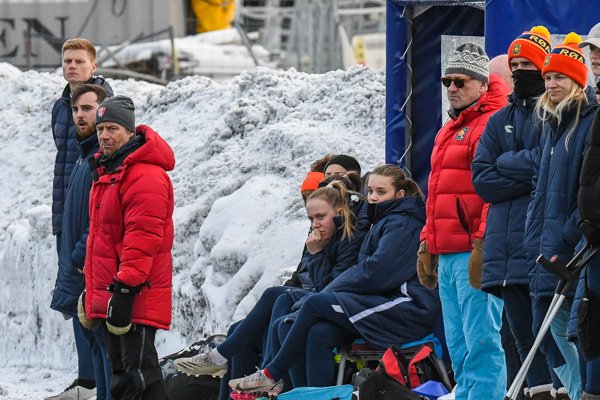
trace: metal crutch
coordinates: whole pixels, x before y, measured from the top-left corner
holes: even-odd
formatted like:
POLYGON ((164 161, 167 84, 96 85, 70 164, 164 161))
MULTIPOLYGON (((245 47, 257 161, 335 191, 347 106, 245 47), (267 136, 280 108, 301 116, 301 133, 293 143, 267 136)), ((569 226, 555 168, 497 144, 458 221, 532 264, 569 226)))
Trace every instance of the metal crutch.
POLYGON ((557 275, 561 278, 558 284, 548 310, 533 344, 528 354, 506 394, 505 400, 516 400, 518 396, 521 387, 535 355, 552 322, 559 310, 574 280, 578 277, 581 270, 588 262, 591 257, 597 252, 598 248, 586 241, 586 244, 566 265, 558 261, 550 261, 541 254, 536 261, 540 263, 544 268, 557 275))

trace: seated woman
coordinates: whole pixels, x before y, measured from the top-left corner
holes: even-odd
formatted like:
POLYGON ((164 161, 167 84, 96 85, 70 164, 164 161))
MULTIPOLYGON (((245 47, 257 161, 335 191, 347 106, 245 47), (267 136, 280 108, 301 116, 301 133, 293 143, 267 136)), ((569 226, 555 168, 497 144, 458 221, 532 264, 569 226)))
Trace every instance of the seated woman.
POLYGON ((368 217, 373 225, 362 245, 357 263, 337 277, 319 293, 311 294, 302 304, 291 328, 280 349, 262 370, 243 378, 229 381, 231 389, 243 392, 264 392, 277 395, 282 389, 281 379, 297 361, 306 355, 307 382, 309 386, 326 386, 335 384, 335 364, 332 353, 332 348, 347 344, 362 336, 372 347, 383 348, 418 340, 430 333, 439 315, 441 307, 437 291, 427 289, 418 282, 415 266, 420 233, 425 220, 425 208, 421 193, 416 183, 405 177, 401 169, 390 164, 376 168, 370 175, 368 182, 368 217))
POLYGON ((303 296, 324 287, 345 270, 356 263, 358 251, 367 232, 355 229, 355 218, 349 206, 350 194, 343 183, 337 182, 332 186, 316 190, 309 198, 306 204, 307 214, 311 222, 312 230, 306 242, 307 253, 303 258, 299 278, 302 283, 302 288, 292 288, 284 286, 268 288, 247 316, 228 337, 226 341, 208 353, 202 353, 190 358, 181 358, 174 362, 177 369, 183 372, 194 375, 216 375, 221 376, 226 373, 229 359, 252 348, 257 352, 262 352, 263 338, 269 322, 275 301, 279 297, 284 297, 288 305, 285 313, 289 312, 292 305, 303 296))

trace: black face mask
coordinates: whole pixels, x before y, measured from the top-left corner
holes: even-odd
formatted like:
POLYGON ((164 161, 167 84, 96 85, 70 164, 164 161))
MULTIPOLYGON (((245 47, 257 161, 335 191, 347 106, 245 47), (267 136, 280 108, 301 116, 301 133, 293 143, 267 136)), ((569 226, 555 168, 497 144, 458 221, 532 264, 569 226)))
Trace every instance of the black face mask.
POLYGON ((545 89, 544 80, 539 70, 526 70, 518 69, 513 72, 512 76, 514 83, 514 91, 520 98, 525 99, 539 96, 544 93, 545 89))

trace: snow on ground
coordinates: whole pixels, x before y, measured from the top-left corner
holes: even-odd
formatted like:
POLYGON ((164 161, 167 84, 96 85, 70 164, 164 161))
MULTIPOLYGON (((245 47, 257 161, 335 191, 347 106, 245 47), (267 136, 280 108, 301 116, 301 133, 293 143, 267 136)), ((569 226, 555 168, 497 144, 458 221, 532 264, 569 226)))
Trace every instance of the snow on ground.
MULTIPOLYGON (((321 75, 259 69, 221 83, 200 77, 188 77, 163 87, 136 81, 110 81, 116 93, 130 95, 135 101, 137 123, 146 123, 164 136, 174 149, 177 165, 171 176, 175 189, 174 302, 172 331, 157 335, 158 353, 167 354, 204 335, 226 331, 229 324, 247 313, 265 288, 281 283, 298 263, 308 225, 300 197, 299 186, 311 163, 329 152, 356 155, 365 171, 384 161, 384 102, 385 86, 383 74, 358 66, 349 71, 336 71, 321 75)), ((51 233, 51 197, 52 173, 55 151, 50 129, 51 106, 64 87, 62 76, 30 71, 22 73, 9 65, 0 63, 0 170, 4 171, 0 184, 0 266, 4 287, 0 292, 0 399, 25 399, 42 398, 65 387, 75 376, 75 356, 70 322, 48 308, 57 270, 55 240, 51 233)))

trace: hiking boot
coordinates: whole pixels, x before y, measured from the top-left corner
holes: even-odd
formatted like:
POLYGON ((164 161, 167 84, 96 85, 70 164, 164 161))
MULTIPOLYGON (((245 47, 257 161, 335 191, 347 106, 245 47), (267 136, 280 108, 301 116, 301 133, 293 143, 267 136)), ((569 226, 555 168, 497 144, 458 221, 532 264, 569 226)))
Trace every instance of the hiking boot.
POLYGON ((258 371, 248 376, 242 378, 230 380, 228 384, 232 390, 241 392, 262 393, 266 393, 269 395, 278 395, 283 389, 283 380, 280 380, 276 382, 264 374, 263 370, 258 370, 258 371))
POLYGON ((530 399, 535 400, 552 400, 555 398, 552 394, 552 384, 548 384, 546 385, 541 385, 535 386, 528 390, 528 394, 530 399))
POLYGON ((90 389, 83 386, 81 386, 79 379, 77 379, 61 393, 57 395, 45 398, 44 400, 90 400, 96 396, 96 389, 94 388, 90 389))
POLYGON ((227 362, 220 364, 215 364, 208 353, 200 353, 192 357, 175 359, 174 361, 175 369, 188 375, 211 375, 214 377, 223 377, 227 371, 227 362))

